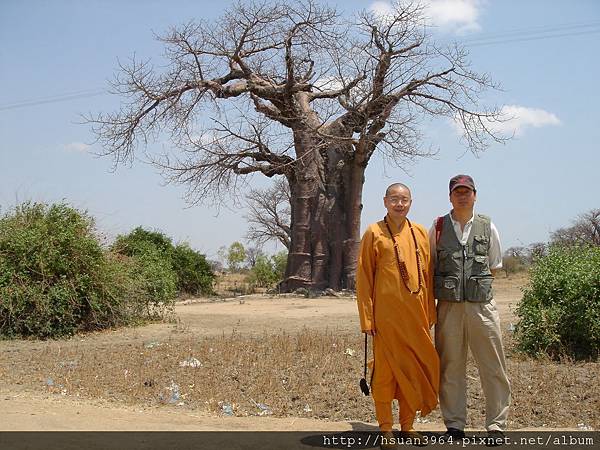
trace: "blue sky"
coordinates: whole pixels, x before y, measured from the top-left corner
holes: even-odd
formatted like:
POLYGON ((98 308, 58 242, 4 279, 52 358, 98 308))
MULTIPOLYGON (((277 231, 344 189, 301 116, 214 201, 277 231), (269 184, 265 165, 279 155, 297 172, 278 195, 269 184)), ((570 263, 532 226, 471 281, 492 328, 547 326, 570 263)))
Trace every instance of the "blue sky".
MULTIPOLYGON (((477 211, 491 215, 500 232, 504 248, 547 240, 551 230, 567 225, 579 214, 600 206, 598 180, 600 130, 598 112, 600 60, 600 3, 596 1, 526 1, 428 0, 428 10, 439 40, 455 39, 468 45, 473 69, 490 74, 504 89, 490 94, 486 100, 503 106, 515 119, 505 126, 516 137, 504 145, 494 145, 478 157, 466 152, 454 127, 446 121, 423 121, 424 143, 440 150, 435 159, 421 160, 403 171, 385 166, 376 156, 369 166, 364 191, 363 227, 384 215, 381 197, 387 185, 400 180, 413 188, 412 220, 429 225, 435 217, 448 211, 447 180, 457 173, 471 173, 478 187, 477 211)), ((117 60, 136 55, 143 58, 157 57, 163 49, 152 35, 192 19, 218 17, 230 2, 175 1, 29 1, 3 0, 0 4, 0 142, 0 211, 4 212, 18 202, 29 200, 51 202, 64 200, 96 217, 99 230, 109 238, 139 225, 160 230, 214 257, 219 247, 244 238, 247 228, 243 209, 233 206, 216 210, 204 205, 188 206, 183 199, 185 187, 165 184, 156 169, 141 162, 112 172, 112 160, 93 156, 91 128, 80 123, 80 114, 112 111, 119 105, 118 99, 102 93, 117 67, 117 60)), ((352 1, 338 3, 347 12, 370 8, 385 13, 387 2, 352 1)))

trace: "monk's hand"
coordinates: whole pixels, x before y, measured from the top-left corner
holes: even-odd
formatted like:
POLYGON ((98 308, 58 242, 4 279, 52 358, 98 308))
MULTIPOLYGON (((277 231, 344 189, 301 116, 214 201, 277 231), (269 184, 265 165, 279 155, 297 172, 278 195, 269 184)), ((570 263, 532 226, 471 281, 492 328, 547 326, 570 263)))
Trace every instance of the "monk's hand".
POLYGON ((375 336, 376 333, 375 330, 364 330, 366 331, 362 331, 365 333, 372 336, 375 336))

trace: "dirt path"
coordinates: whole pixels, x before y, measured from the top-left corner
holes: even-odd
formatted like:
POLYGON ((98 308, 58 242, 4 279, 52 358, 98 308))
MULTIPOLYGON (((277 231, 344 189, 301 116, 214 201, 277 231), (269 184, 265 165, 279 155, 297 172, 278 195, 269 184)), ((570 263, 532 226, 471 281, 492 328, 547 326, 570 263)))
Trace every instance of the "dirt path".
MULTIPOLYGON (((359 325, 354 298, 328 298, 307 299, 303 298, 246 296, 222 301, 199 299, 182 302, 175 307, 177 322, 84 335, 61 341, 0 341, 0 355, 8 355, 12 352, 25 353, 31 349, 59 350, 73 346, 91 349, 105 347, 115 343, 164 341, 181 333, 190 333, 195 336, 211 336, 236 332, 245 335, 257 335, 284 331, 291 333, 305 328, 349 332, 358 332, 359 325)), ((45 392, 42 385, 38 390, 16 384, 0 386, 0 430, 137 430, 271 430, 321 430, 325 431, 370 430, 376 425, 359 422, 338 422, 297 418, 249 417, 222 417, 200 412, 178 410, 176 406, 166 406, 145 408, 119 405, 112 402, 77 398, 45 392)), ((499 280, 496 299, 505 330, 510 322, 515 322, 511 307, 519 297, 521 283, 508 280, 499 280)), ((416 424, 418 429, 442 430, 443 424, 430 422, 425 424, 416 424)), ((10 371, 10 366, 0 363, 0 380, 4 371, 10 371)))
POLYGON ((357 429, 368 430, 372 428, 370 424, 313 420, 304 418, 242 417, 222 417, 199 412, 180 411, 175 407, 146 408, 121 406, 108 402, 75 399, 56 395, 46 395, 35 392, 16 392, 3 389, 0 393, 0 406, 1 414, 0 431, 190 431, 278 431, 301 430, 338 431, 357 429))

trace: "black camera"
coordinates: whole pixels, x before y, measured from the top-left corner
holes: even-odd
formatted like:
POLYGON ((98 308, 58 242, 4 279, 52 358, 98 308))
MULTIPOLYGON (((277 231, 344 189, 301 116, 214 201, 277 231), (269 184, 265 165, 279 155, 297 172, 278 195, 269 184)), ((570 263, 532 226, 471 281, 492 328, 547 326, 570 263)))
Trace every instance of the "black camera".
POLYGON ((365 378, 361 378, 360 383, 360 388, 362 392, 365 396, 369 396, 370 394, 370 390, 366 379, 365 378))

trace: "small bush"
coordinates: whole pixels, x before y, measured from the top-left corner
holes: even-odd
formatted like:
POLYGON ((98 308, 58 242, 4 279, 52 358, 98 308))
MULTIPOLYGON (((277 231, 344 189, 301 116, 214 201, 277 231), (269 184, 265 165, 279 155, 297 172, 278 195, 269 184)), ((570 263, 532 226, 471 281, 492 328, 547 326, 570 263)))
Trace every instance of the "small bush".
POLYGON ((119 324, 127 320, 123 313, 123 299, 119 294, 119 289, 126 289, 126 282, 115 282, 116 272, 107 259, 94 233, 93 220, 85 213, 76 210, 65 204, 48 205, 37 203, 24 203, 0 218, 0 335, 9 337, 20 336, 54 337, 72 334, 79 330, 99 329, 119 324))
POLYGON ((255 265, 251 268, 248 280, 251 285, 257 287, 264 287, 268 288, 273 286, 278 280, 271 259, 265 255, 260 255, 256 258, 255 265))
POLYGON ((187 293, 191 295, 209 294, 213 294, 213 284, 215 276, 211 268, 204 255, 192 249, 187 243, 183 243, 174 247, 172 254, 172 262, 173 268, 177 275, 179 291, 187 293))
POLYGON ((164 255, 164 253, 151 243, 139 243, 135 255, 131 257, 127 262, 127 268, 130 278, 135 280, 135 285, 141 293, 140 298, 145 306, 146 314, 150 317, 160 317, 167 311, 172 309, 177 293, 177 276, 172 267, 171 260, 164 255))
POLYGON ((531 273, 530 281, 519 304, 516 312, 520 319, 516 331, 517 346, 523 351, 531 355, 546 354, 555 358, 566 355, 579 359, 586 358, 598 358, 600 351, 600 247, 557 247, 550 248, 547 255, 535 260, 531 273))
POLYGON ((171 239, 159 232, 146 230, 141 227, 137 227, 126 235, 119 235, 111 247, 111 251, 122 256, 121 261, 129 277, 133 282, 137 302, 143 305, 145 315, 152 317, 159 317, 172 309, 177 293, 177 276, 172 267, 172 253, 173 247, 171 239))
POLYGON ((288 255, 288 251, 282 251, 272 256, 273 266, 276 273, 278 277, 278 281, 283 280, 287 266, 288 255))
POLYGON ((272 288, 283 279, 287 262, 287 252, 281 252, 270 257, 263 255, 259 255, 256 259, 255 264, 250 271, 248 280, 252 286, 261 287, 272 288))
POLYGON ((147 251, 149 243, 162 254, 166 257, 170 258, 173 250, 172 240, 161 232, 145 230, 141 227, 137 227, 126 235, 119 235, 111 247, 112 250, 120 254, 130 256, 136 256, 147 251))
POLYGON ((172 293, 170 288, 171 276, 168 272, 167 267, 175 273, 175 291, 192 295, 211 294, 213 281, 215 276, 206 260, 205 256, 194 250, 186 243, 179 244, 174 246, 171 239, 159 231, 149 231, 138 226, 128 234, 118 236, 111 248, 114 252, 137 259, 142 259, 137 262, 142 273, 150 277, 144 282, 148 285, 149 295, 158 300, 170 302, 175 295, 169 297, 172 293), (157 276, 165 276, 165 279, 156 279, 157 276), (154 292, 159 296, 155 297, 154 292), (160 288, 157 283, 162 285, 160 288))

